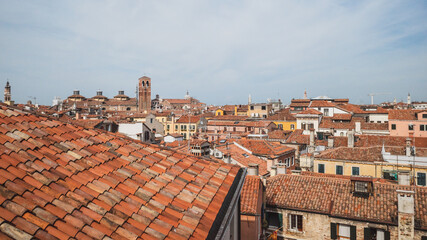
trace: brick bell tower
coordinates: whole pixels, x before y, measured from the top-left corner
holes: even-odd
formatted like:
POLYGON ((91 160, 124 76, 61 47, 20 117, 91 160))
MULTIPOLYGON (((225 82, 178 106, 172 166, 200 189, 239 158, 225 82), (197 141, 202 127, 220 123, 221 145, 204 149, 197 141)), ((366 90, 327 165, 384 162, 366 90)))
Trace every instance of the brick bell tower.
POLYGON ((139 82, 138 89, 139 87, 138 96, 138 108, 139 112, 143 112, 148 113, 151 109, 151 79, 148 77, 144 76, 140 78, 139 77, 139 82))

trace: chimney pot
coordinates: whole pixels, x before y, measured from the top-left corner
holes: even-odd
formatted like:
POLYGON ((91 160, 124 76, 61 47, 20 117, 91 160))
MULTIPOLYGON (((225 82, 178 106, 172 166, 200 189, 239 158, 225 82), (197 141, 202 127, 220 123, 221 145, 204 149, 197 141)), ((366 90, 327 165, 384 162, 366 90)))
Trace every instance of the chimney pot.
POLYGON ((270 176, 272 177, 277 175, 277 167, 276 166, 272 166, 270 172, 270 176))
POLYGON ((399 170, 398 175, 398 184, 401 185, 410 185, 410 172, 408 171, 403 170, 399 170))

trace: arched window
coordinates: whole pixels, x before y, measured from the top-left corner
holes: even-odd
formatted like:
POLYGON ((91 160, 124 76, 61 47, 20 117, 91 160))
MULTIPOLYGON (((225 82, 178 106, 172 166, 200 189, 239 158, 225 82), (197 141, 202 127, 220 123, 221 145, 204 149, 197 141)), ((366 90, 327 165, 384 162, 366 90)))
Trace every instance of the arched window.
POLYGON ((146 85, 148 88, 149 86, 149 82, 147 80, 146 85))
POLYGON ((145 86, 145 82, 143 80, 142 85, 144 88, 145 86))

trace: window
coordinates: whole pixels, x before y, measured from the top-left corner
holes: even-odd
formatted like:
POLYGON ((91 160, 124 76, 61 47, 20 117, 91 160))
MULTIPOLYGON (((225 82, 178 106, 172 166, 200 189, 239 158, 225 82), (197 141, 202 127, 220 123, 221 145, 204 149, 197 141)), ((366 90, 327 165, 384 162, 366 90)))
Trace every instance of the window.
POLYGON ((167 125, 167 131, 171 130, 170 129, 170 125, 167 125))
POLYGON ((177 132, 178 128, 178 125, 175 125, 175 129, 177 132))
POLYGON ((426 128, 427 125, 421 125, 420 126, 420 131, 426 131, 427 130, 427 126, 426 128))
POLYGON ((417 185, 422 186, 426 186, 426 173, 422 173, 418 172, 417 175, 417 185))
POLYGON ((339 175, 343 175, 343 166, 337 165, 336 168, 336 174, 339 175))
POLYGON ((293 124, 291 124, 290 127, 291 130, 294 130, 295 129, 295 125, 293 124))
POLYGON ((367 240, 390 240, 390 232, 382 229, 370 228, 364 228, 364 239, 367 240))
POLYGON ((318 173, 325 173, 325 165, 323 164, 318 164, 318 173))
POLYGON ((304 123, 301 124, 301 129, 306 130, 306 124, 304 123))
POLYGON ((186 133, 181 134, 183 135, 183 139, 186 139, 187 137, 186 133))
POLYGON ((283 225, 283 215, 280 213, 271 212, 267 212, 267 219, 269 227, 270 228, 277 229, 282 227, 283 225))
POLYGON ((356 236, 356 228, 357 227, 348 225, 335 223, 331 223, 331 228, 330 226, 331 232, 331 239, 357 239, 356 236))
POLYGON ((181 125, 181 131, 186 131, 187 129, 187 125, 181 125))
POLYGON ((391 127, 392 130, 396 130, 396 124, 392 124, 391 127))
POLYGON ((359 167, 352 167, 352 175, 357 176, 358 176, 360 172, 359 171, 359 167))
POLYGON ((127 107, 126 110, 129 111, 132 109, 129 107, 127 107))
POLYGON ((408 126, 408 130, 412 131, 413 129, 414 131, 414 125, 413 124, 409 124, 408 126))
POLYGON ((262 111, 263 110, 266 110, 266 106, 261 106, 262 111))
POLYGON ((288 226, 290 230, 296 230, 300 232, 304 231, 303 230, 303 217, 302 215, 290 214, 289 215, 289 226, 288 226))
POLYGON ((354 191, 360 193, 367 193, 368 191, 368 183, 366 182, 360 182, 356 181, 355 183, 354 181, 354 191))
POLYGON ((422 118, 427 118, 427 114, 422 114, 422 118))
POLYGON ((153 123, 153 118, 151 118, 150 121, 150 123, 153 123))
POLYGON ((250 110, 254 110, 254 106, 250 106, 250 110))
POLYGON ((283 129, 283 124, 278 124, 278 128, 281 129, 283 129))
POLYGON ((329 109, 324 109, 324 114, 325 116, 329 116, 329 109))

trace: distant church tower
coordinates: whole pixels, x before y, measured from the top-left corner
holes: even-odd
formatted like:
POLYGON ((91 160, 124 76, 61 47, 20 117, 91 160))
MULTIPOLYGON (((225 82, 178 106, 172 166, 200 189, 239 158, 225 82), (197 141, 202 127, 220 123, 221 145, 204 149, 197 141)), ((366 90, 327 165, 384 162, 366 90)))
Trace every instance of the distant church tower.
POLYGON ((151 79, 148 77, 144 76, 140 78, 139 79, 139 84, 138 103, 138 108, 139 112, 144 112, 146 113, 151 110, 151 79))
POLYGON ((304 94, 304 99, 307 99, 307 91, 305 89, 304 94))
POLYGON ((411 97, 409 93, 408 94, 407 99, 407 103, 409 106, 412 102, 411 101, 411 97))
POLYGON ((4 94, 4 103, 8 105, 11 105, 11 88, 8 80, 7 83, 5 87, 4 94))

